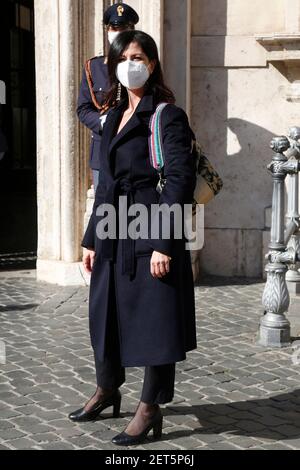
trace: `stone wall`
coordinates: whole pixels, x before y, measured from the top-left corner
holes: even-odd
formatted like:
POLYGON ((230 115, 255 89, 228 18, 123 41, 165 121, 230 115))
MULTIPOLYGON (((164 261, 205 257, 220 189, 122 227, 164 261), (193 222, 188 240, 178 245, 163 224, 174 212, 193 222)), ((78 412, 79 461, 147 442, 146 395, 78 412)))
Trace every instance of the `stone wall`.
POLYGON ((291 22, 291 11, 299 16, 299 10, 290 7, 299 5, 299 1, 271 0, 246 2, 242 0, 192 0, 192 35, 191 66, 192 124, 209 157, 224 179, 224 188, 218 197, 208 205, 205 213, 206 227, 205 245, 200 255, 201 271, 211 274, 254 277, 263 275, 263 232, 265 228, 265 208, 271 205, 272 191, 272 179, 266 167, 273 157, 268 145, 272 136, 286 134, 288 126, 300 124, 300 110, 297 102, 287 101, 287 89, 289 82, 279 63, 269 63, 266 48, 257 40, 257 36, 277 34, 282 35, 292 32, 296 21, 291 22))

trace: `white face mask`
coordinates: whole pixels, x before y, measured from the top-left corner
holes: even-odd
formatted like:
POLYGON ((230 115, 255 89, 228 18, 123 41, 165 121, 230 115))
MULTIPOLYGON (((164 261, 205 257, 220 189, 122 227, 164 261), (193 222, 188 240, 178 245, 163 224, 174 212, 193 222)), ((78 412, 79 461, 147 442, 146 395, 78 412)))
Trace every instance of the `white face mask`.
POLYGON ((150 75, 148 68, 143 62, 139 62, 127 60, 118 64, 117 68, 116 75, 121 84, 125 87, 129 89, 138 89, 143 87, 147 81, 150 75))
POLYGON ((118 31, 109 31, 108 34, 108 40, 111 45, 120 32, 118 31))

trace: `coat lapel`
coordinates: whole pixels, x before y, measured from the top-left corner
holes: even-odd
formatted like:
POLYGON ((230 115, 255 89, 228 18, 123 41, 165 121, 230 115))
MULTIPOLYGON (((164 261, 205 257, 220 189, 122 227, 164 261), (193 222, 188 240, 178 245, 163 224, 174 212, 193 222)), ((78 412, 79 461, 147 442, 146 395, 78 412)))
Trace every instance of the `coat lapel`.
POLYGON ((114 136, 118 122, 125 105, 124 103, 120 103, 115 109, 110 110, 105 123, 102 136, 101 149, 101 155, 103 158, 103 165, 109 168, 109 156, 110 144, 114 136))
MULTIPOLYGON (((124 126, 119 133, 114 135, 110 143, 109 150, 110 154, 113 149, 125 135, 126 135, 141 124, 139 117, 135 112, 128 122, 124 126)), ((120 122, 119 119, 118 122, 120 122)), ((120 113, 119 116, 120 118, 120 113)))
MULTIPOLYGON (((115 133, 110 142, 109 151, 110 153, 116 145, 130 132, 143 123, 141 117, 143 113, 153 112, 153 95, 145 95, 141 100, 134 114, 117 135, 115 128, 115 133)), ((122 113, 126 107, 126 103, 116 110, 117 117, 115 123, 121 118, 122 113)))
POLYGON ((121 119, 121 117, 127 105, 127 101, 123 100, 116 108, 111 110, 109 113, 105 124, 102 141, 102 155, 104 156, 105 164, 108 166, 110 175, 112 176, 110 155, 113 150, 124 137, 130 132, 140 125, 144 123, 143 115, 151 115, 154 111, 154 103, 153 94, 144 95, 144 96, 141 100, 134 114, 118 134, 116 134, 118 125, 121 119))

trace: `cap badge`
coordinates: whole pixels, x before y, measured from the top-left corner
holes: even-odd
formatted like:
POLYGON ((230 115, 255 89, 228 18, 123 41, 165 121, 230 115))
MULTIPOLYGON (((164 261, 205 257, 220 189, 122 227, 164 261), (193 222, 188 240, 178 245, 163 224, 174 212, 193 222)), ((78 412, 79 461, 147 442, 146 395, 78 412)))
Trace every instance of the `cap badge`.
POLYGON ((121 5, 117 7, 118 16, 122 17, 124 12, 124 7, 121 5))

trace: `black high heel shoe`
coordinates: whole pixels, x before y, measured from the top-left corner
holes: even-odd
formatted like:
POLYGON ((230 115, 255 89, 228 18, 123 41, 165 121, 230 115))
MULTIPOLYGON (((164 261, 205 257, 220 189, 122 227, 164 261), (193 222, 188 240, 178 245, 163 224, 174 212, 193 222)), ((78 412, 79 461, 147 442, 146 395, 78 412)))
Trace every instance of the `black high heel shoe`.
POLYGON ((82 422, 95 420, 103 410, 113 405, 113 417, 117 419, 120 415, 121 395, 119 388, 111 395, 105 399, 102 399, 95 403, 89 411, 85 411, 84 407, 77 410, 73 412, 68 415, 69 419, 74 422, 82 422))
POLYGON ((128 434, 124 431, 113 438, 111 442, 117 445, 121 445, 126 446, 139 444, 143 442, 146 438, 149 432, 153 429, 153 435, 154 439, 160 439, 162 435, 163 416, 159 408, 152 418, 150 423, 144 431, 138 435, 132 436, 128 434))

